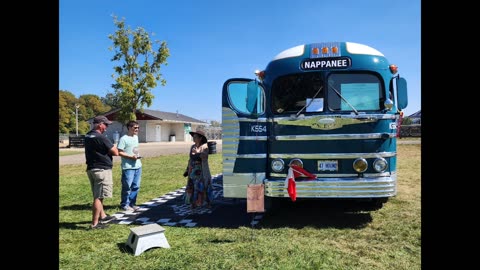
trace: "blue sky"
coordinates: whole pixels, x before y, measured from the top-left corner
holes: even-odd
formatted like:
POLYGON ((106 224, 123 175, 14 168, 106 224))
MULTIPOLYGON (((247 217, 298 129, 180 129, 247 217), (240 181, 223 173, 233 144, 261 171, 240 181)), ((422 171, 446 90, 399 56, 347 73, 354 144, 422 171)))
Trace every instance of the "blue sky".
POLYGON ((256 1, 196 0, 59 0, 59 89, 71 91, 77 98, 83 94, 95 94, 101 97, 113 92, 113 66, 119 62, 111 62, 113 52, 107 49, 113 45, 108 36, 116 31, 112 15, 125 19, 125 23, 133 29, 141 26, 149 33, 155 33, 153 40, 166 41, 171 55, 167 60, 168 64, 160 69, 167 82, 166 87, 160 84, 152 91, 155 97, 150 109, 179 113, 206 121, 221 121, 221 92, 223 84, 228 78, 254 78, 254 71, 264 69, 270 60, 283 50, 302 44, 329 41, 347 41, 365 44, 375 48, 384 54, 389 62, 398 66, 400 75, 406 79, 408 84, 409 105, 404 111, 407 116, 421 110, 421 17, 420 0, 391 1, 377 0, 360 1, 356 0, 295 0, 256 1))

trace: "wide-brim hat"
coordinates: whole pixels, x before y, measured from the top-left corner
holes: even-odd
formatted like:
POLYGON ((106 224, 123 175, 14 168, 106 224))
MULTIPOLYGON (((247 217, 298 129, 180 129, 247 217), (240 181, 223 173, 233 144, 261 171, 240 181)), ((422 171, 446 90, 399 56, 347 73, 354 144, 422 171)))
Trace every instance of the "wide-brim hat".
POLYGON ((195 130, 197 131, 193 131, 189 132, 192 137, 195 134, 197 134, 201 136, 202 138, 202 144, 207 142, 207 138, 204 131, 200 129, 195 130))

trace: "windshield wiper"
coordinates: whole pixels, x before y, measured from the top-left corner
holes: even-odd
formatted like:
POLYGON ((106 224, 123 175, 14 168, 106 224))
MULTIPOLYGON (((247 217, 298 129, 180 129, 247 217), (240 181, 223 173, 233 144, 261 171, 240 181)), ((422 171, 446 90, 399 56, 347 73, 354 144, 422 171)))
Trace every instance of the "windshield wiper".
POLYGON ((342 100, 350 106, 357 116, 359 114, 357 110, 354 107, 354 106, 349 103, 341 94, 336 88, 331 85, 330 86, 342 100))
POLYGON ((309 106, 310 106, 313 101, 323 88, 323 86, 321 86, 310 101, 303 107, 299 110, 295 116, 296 119, 302 111, 309 106))

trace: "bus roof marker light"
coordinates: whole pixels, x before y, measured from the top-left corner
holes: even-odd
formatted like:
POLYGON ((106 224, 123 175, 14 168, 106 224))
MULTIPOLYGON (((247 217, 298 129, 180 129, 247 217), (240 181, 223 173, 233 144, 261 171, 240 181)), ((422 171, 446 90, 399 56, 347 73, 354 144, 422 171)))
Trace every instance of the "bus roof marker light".
POLYGON ((259 79, 259 80, 263 81, 264 77, 265 77, 265 73, 264 71, 256 70, 255 69, 255 74, 259 79))
POLYGON ((338 47, 334 46, 335 47, 332 47, 331 51, 332 49, 332 53, 337 54, 338 52, 338 47))
POLYGON ((325 54, 327 54, 329 51, 328 47, 323 47, 322 49, 322 53, 325 54))
POLYGON ((316 55, 320 54, 319 53, 319 48, 316 47, 312 49, 312 53, 316 55))
POLYGON ((398 71, 398 67, 396 65, 392 64, 390 65, 389 66, 390 72, 395 75, 398 71))

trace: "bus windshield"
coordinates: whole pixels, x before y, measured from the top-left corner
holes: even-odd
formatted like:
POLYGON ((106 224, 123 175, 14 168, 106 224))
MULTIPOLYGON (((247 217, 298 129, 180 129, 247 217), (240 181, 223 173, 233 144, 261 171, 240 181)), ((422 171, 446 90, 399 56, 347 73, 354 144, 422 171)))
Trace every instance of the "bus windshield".
POLYGON ((340 112, 375 111, 383 109, 383 103, 385 100, 382 79, 371 73, 332 73, 328 76, 327 83, 324 83, 323 73, 319 72, 311 72, 307 73, 291 74, 280 77, 273 81, 272 88, 272 92, 271 107, 274 114, 296 113, 302 111, 306 113, 315 113, 327 111, 340 112))
POLYGON ((272 110, 274 114, 292 113, 296 113, 308 105, 305 109, 306 112, 319 111, 323 111, 324 105, 324 82, 321 73, 302 73, 298 74, 295 74, 283 76, 278 78, 273 82, 272 89, 272 110))
POLYGON ((337 73, 329 75, 328 82, 327 104, 329 111, 377 111, 381 109, 385 100, 383 86, 381 79, 374 75, 369 73, 337 73))

